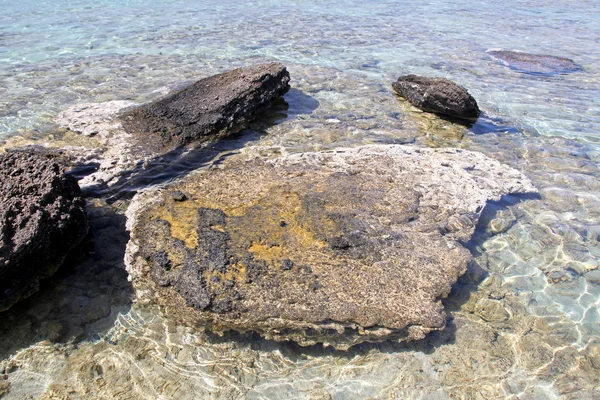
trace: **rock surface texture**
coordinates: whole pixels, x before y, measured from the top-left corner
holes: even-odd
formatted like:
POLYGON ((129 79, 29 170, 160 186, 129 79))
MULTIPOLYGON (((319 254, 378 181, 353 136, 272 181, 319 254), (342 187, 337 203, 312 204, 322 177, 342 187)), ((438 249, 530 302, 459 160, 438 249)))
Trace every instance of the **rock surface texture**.
POLYGON ((160 150, 169 149, 197 141, 202 141, 226 132, 235 131, 244 121, 249 119, 260 109, 268 105, 275 99, 289 91, 289 74, 284 65, 277 63, 269 63, 238 69, 203 79, 190 86, 170 94, 161 99, 135 108, 122 114, 123 128, 146 145, 160 150))
POLYGON ((486 53, 503 64, 517 71, 525 73, 543 75, 551 75, 569 73, 583 70, 581 66, 570 59, 566 58, 547 55, 540 55, 513 51, 495 50, 491 50, 486 53))
POLYGON ((34 154, 22 152, 0 154, 0 237, 0 310, 5 310, 20 299, 28 296, 37 291, 41 280, 53 274, 63 261, 69 251, 83 239, 87 232, 88 225, 84 202, 80 195, 80 191, 76 179, 65 174, 64 168, 52 154, 34 154))
POLYGON ((223 167, 191 176, 177 184, 138 195, 130 208, 127 224, 132 234, 125 259, 139 300, 155 302, 165 307, 168 314, 183 323, 204 326, 215 333, 227 330, 254 331, 274 340, 292 340, 304 345, 323 343, 341 349, 366 341, 422 339, 429 331, 443 329, 446 319, 440 299, 448 295, 452 285, 465 270, 471 255, 458 241, 469 239, 486 201, 508 193, 537 191, 522 174, 479 153, 450 149, 420 149, 402 146, 371 145, 357 148, 286 156, 275 160, 249 159, 243 154, 230 158, 223 167))
POLYGON ((394 91, 400 96, 404 98, 416 107, 424 111, 465 120, 475 120, 479 117, 480 111, 475 100, 468 92, 465 88, 443 78, 431 78, 414 75, 400 76, 397 81, 392 84, 394 91))

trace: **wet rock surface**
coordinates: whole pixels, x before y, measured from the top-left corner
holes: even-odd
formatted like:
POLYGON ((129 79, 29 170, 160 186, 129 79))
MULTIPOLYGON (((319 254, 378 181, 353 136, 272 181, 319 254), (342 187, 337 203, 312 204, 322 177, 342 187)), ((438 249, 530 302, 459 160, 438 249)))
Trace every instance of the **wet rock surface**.
POLYGON ((131 239, 127 249, 126 264, 140 301, 154 302, 164 307, 168 314, 184 324, 202 326, 217 333, 229 330, 256 331, 268 339, 292 340, 304 345, 323 343, 342 349, 366 341, 422 339, 429 331, 444 329, 446 319, 440 299, 449 294, 452 285, 465 270, 471 254, 458 243, 470 238, 485 202, 507 193, 537 191, 522 174, 478 153, 449 149, 434 150, 392 145, 373 145, 350 149, 291 155, 267 161, 242 154, 228 159, 222 167, 191 176, 179 183, 138 195, 127 213, 131 239))
POLYGON ((58 158, 50 152, 30 153, 20 151, 0 154, 0 211, 0 310, 5 310, 19 300, 30 295, 39 289, 40 281, 55 272, 71 249, 83 239, 89 229, 83 200, 76 179, 65 174, 65 168, 58 158))
POLYGON ((583 68, 572 60, 567 58, 548 55, 533 54, 515 51, 495 50, 491 50, 486 52, 493 58, 514 70, 525 73, 544 75, 551 75, 569 73, 580 71, 583 68))
POLYGON ((125 130, 130 133, 147 147, 162 151, 195 142, 217 137, 236 130, 258 110, 267 106, 275 99, 289 91, 289 74, 285 66, 279 63, 270 63, 242 68, 200 80, 192 85, 170 94, 161 99, 135 108, 126 112, 121 116, 125 130))
POLYGON ((479 117, 480 113, 477 103, 464 87, 460 86, 449 80, 442 78, 431 78, 414 75, 400 76, 397 81, 391 84, 394 90, 399 96, 404 98, 416 107, 424 111, 442 115, 463 120, 475 120, 479 117))

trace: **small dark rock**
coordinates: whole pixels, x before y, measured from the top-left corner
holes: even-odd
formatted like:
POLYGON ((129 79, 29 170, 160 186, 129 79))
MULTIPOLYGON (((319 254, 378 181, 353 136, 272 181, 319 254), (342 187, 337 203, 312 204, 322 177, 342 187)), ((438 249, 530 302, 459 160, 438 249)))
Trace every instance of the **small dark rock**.
POLYGON ((290 270, 292 269, 294 264, 293 263, 291 260, 287 259, 282 261, 281 269, 284 270, 290 270))
POLYGON ((443 78, 430 78, 413 75, 406 75, 398 78, 397 82, 392 83, 392 87, 397 94, 404 98, 416 107, 425 111, 460 119, 474 121, 479 117, 480 111, 475 100, 468 92, 465 88, 443 78))
POLYGON ((178 190, 177 191, 173 191, 171 194, 172 199, 175 201, 181 202, 187 200, 187 196, 182 192, 178 190))

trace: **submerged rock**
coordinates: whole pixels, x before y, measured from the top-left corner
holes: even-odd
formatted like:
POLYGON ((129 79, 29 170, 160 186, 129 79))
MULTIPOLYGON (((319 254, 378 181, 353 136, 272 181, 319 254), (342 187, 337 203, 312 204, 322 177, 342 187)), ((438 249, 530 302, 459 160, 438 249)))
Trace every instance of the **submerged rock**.
POLYGON ((561 74, 581 71, 582 67, 571 59, 547 55, 540 55, 514 51, 493 50, 486 52, 493 58, 505 65, 517 71, 531 74, 548 75, 561 74))
POLYGON ((73 177, 66 175, 62 164, 50 153, 45 154, 41 153, 15 152, 0 154, 0 238, 0 311, 8 308, 20 299, 28 296, 38 290, 41 280, 51 275, 55 272, 71 249, 79 243, 87 233, 88 227, 87 218, 77 181, 73 177))
POLYGON ((422 339, 427 332, 444 328, 446 321, 441 299, 450 293, 451 286, 464 271, 472 255, 458 243, 469 239, 486 201, 508 193, 537 191, 522 174, 479 153, 452 149, 421 149, 398 145, 373 145, 350 149, 290 155, 275 160, 249 159, 244 153, 229 158, 222 167, 190 176, 180 183, 138 194, 128 212, 128 229, 132 232, 125 260, 139 300, 157 303, 165 307, 167 314, 185 324, 203 326, 217 333, 229 330, 254 331, 270 339, 295 341, 303 345, 322 343, 341 349, 366 341, 422 339))
POLYGON ((475 100, 468 92, 465 88, 443 78, 430 78, 413 75, 400 76, 397 81, 391 84, 394 90, 399 96, 404 98, 416 107, 425 111, 460 119, 471 120, 475 120, 480 116, 480 111, 475 100))
POLYGON ((125 130, 146 146, 160 150, 169 149, 232 132, 239 128, 243 122, 251 118, 253 114, 287 92, 289 88, 289 74, 285 66, 279 63, 269 63, 239 69, 206 78, 153 102, 139 106, 126 112, 121 116, 125 130))

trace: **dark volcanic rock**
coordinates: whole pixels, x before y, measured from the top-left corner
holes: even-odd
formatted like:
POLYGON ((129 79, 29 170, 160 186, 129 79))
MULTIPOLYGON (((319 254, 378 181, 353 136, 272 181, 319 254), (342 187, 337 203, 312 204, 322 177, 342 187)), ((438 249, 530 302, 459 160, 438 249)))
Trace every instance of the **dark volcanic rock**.
POLYGON ((64 166, 51 154, 36 154, 23 152, 0 154, 0 251, 0 310, 5 310, 20 299, 28 296, 39 289, 40 280, 53 274, 63 261, 68 252, 83 239, 87 232, 88 226, 84 202, 80 195, 80 190, 75 178, 65 175, 64 166))
POLYGON ((430 78, 413 75, 406 75, 398 78, 397 82, 392 83, 392 87, 397 94, 409 101, 412 105, 425 111, 460 119, 475 120, 479 117, 480 111, 475 100, 468 92, 465 88, 443 78, 430 78))
POLYGON ((569 73, 583 70, 582 67, 570 59, 566 58, 547 55, 541 55, 511 51, 496 50, 487 52, 490 56, 507 66, 517 71, 537 75, 551 75, 569 73))
POLYGON ((170 149, 197 141, 201 141, 234 131, 240 127, 243 122, 251 118, 256 111, 270 104, 272 100, 289 91, 289 74, 284 65, 277 63, 269 63, 238 69, 203 79, 190 86, 172 93, 161 99, 135 108, 122 114, 123 127, 147 147, 148 146, 157 150, 170 149))
POLYGON ((478 153, 448 149, 420 149, 403 146, 364 146, 359 148, 290 155, 275 160, 247 159, 245 154, 229 157, 220 168, 196 174, 168 187, 152 190, 137 196, 128 211, 128 228, 131 234, 126 257, 126 264, 139 300, 160 304, 171 318, 185 324, 200 326, 218 333, 228 330, 254 331, 274 340, 293 340, 304 345, 323 343, 342 349, 361 342, 391 339, 401 341, 420 339, 429 331, 443 329, 446 321, 441 299, 450 293, 451 286, 466 269, 471 253, 459 243, 468 241, 487 199, 496 199, 508 192, 536 192, 530 182, 520 173, 478 153), (187 201, 178 201, 172 194, 178 190, 186 194, 187 201))

